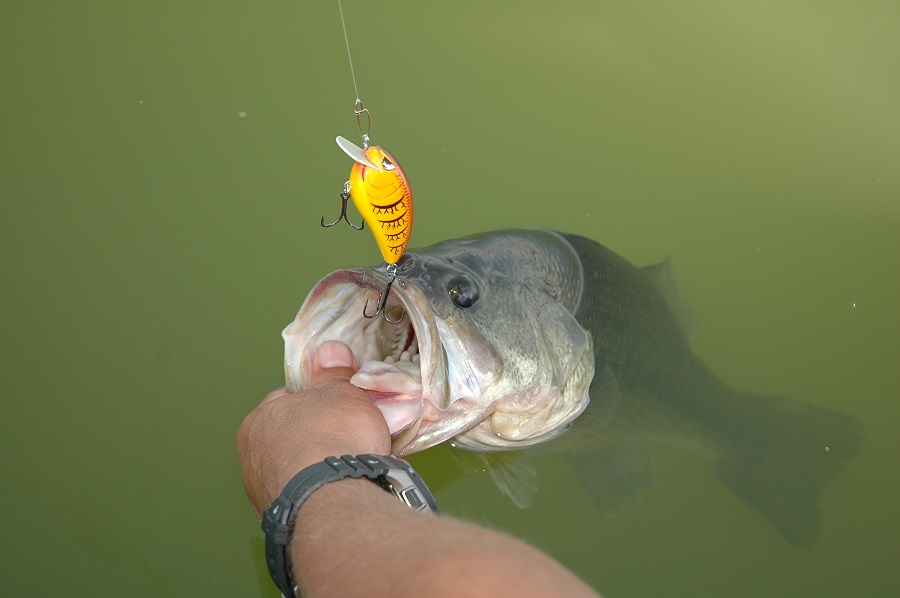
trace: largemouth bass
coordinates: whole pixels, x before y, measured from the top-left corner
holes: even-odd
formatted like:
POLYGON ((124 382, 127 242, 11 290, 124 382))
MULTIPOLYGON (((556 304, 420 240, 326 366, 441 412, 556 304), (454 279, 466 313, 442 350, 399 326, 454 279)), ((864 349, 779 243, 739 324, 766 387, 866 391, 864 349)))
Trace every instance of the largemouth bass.
POLYGON ((818 532, 817 498, 836 469, 858 450, 862 435, 857 421, 847 416, 784 398, 743 393, 722 382, 690 349, 667 263, 640 269, 605 247, 584 237, 543 230, 508 230, 451 240, 403 255, 385 310, 396 317, 405 309, 408 316, 399 325, 361 315, 367 296, 385 288, 383 269, 345 268, 327 275, 310 292, 294 321, 284 330, 286 387, 294 392, 308 385, 310 358, 324 341, 339 340, 350 346, 361 367, 350 382, 366 390, 389 424, 395 455, 408 455, 451 439, 455 447, 486 453, 544 445, 563 433, 588 492, 599 505, 614 508, 618 499, 645 484, 652 468, 646 444, 653 441, 669 441, 694 447, 710 458, 717 477, 763 515, 794 545, 808 544, 818 532))

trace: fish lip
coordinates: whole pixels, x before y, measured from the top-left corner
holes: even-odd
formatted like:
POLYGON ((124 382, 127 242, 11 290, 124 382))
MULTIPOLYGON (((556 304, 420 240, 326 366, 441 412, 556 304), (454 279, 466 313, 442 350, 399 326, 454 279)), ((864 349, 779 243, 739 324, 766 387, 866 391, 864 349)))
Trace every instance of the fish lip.
MULTIPOLYGON (((285 342, 285 382, 289 391, 295 392, 311 386, 311 358, 323 343, 330 340, 338 340, 350 345, 361 367, 367 361, 354 337, 362 334, 359 330, 372 324, 363 315, 365 300, 375 301, 387 284, 387 274, 383 267, 355 268, 341 269, 326 275, 311 290, 295 318, 282 332, 285 342)), ((419 353, 419 365, 422 389, 418 414, 412 423, 392 434, 392 454, 400 454, 415 439, 421 425, 426 403, 437 406, 447 405, 449 396, 447 378, 448 366, 428 300, 418 287, 404 279, 401 274, 393 283, 385 307, 386 312, 396 312, 396 307, 401 305, 410 321, 419 353)), ((394 326, 379 315, 377 321, 383 326, 394 326)), ((373 311, 370 305, 366 313, 373 311)))

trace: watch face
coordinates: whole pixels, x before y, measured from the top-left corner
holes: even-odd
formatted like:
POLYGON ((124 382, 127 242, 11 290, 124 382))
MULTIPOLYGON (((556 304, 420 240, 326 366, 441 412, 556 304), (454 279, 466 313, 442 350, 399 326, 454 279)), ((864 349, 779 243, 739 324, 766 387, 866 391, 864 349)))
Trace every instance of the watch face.
POLYGON ((411 467, 405 466, 400 469, 393 468, 386 473, 384 487, 409 507, 419 511, 431 510, 438 513, 436 502, 424 482, 411 467))

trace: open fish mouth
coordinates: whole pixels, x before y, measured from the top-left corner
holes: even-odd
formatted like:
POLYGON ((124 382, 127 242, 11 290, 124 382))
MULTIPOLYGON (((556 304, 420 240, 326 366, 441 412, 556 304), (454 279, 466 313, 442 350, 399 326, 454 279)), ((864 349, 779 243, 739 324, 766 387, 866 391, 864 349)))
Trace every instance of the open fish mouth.
POLYGON ((310 386, 312 356, 325 341, 336 340, 350 347, 360 367, 349 382, 366 391, 373 402, 381 411, 389 427, 396 448, 401 448, 416 436, 422 421, 424 395, 432 399, 435 392, 432 373, 447 372, 440 344, 430 333, 434 328, 431 315, 424 298, 415 286, 399 279, 394 283, 384 308, 386 317, 396 321, 406 311, 399 324, 388 322, 380 314, 370 319, 363 314, 367 299, 369 313, 373 311, 372 303, 385 288, 386 280, 383 273, 369 269, 349 268, 337 271, 325 277, 312 289, 296 317, 284 330, 286 388, 293 393, 310 386))

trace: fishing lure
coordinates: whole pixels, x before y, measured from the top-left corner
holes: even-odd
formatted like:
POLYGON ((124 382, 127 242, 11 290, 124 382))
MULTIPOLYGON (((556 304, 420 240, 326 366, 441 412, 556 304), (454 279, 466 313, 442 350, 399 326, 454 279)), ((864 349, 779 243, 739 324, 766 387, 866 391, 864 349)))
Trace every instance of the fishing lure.
MULTIPOLYGON (((355 162, 351 170, 350 177, 345 189, 372 232, 384 260, 389 265, 397 262, 407 247, 412 230, 413 218, 412 192, 407 177, 397 161, 389 152, 379 146, 361 148, 339 135, 336 142, 355 162)), ((345 205, 340 216, 346 219, 345 205)))

